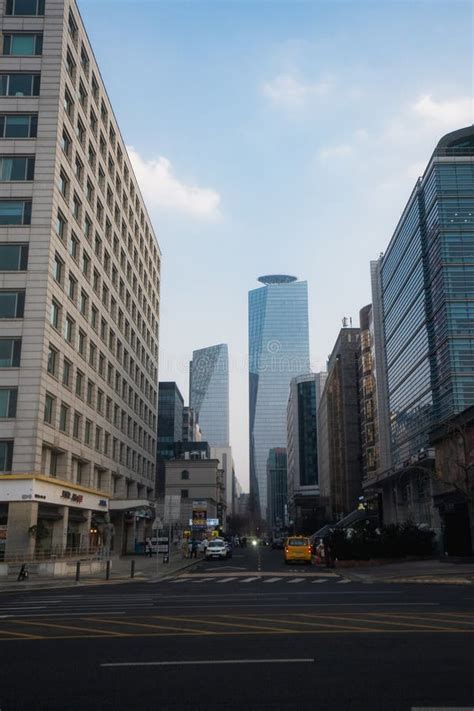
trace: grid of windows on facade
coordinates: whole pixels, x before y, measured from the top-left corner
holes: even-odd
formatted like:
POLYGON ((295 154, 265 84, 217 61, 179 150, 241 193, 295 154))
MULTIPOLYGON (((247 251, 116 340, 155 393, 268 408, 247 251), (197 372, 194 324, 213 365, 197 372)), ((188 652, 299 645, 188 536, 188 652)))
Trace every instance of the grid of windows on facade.
POLYGON ((472 161, 458 163, 434 162, 429 172, 417 186, 381 266, 388 383, 394 463, 402 463, 427 445, 428 431, 434 422, 444 420, 474 403, 474 334, 472 326, 474 314, 474 168, 472 161), (437 353, 436 360, 429 357, 429 353, 437 353))
MULTIPOLYGON (((44 420, 47 424, 153 480, 156 424, 158 329, 160 255, 122 144, 85 36, 71 9, 67 18, 68 38, 65 62, 64 121, 60 128, 62 161, 57 186, 60 196, 60 206, 55 219, 56 253, 53 260, 51 274, 54 281, 53 299, 49 307, 49 321, 53 330, 47 360, 47 373, 69 391, 65 402, 49 392, 44 400, 44 420), (98 420, 104 427, 93 425, 98 420)), ((18 111, 20 104, 15 104, 15 112, 0 113, 0 139, 25 139, 24 148, 13 156, 0 153, 0 182, 34 181, 35 157, 28 148, 28 140, 38 137, 38 114, 18 111)), ((0 97, 40 96, 42 76, 37 72, 0 72, 0 97)), ((9 56, 37 56, 43 53, 43 37, 41 32, 27 33, 10 29, 4 34, 0 52, 9 56)), ((30 198, 0 199, 0 227, 31 225, 32 203, 30 198)), ((23 271, 28 269, 28 243, 0 243, 0 271, 23 271)), ((24 318, 25 290, 0 289, 0 319, 24 318)), ((45 0, 6 0, 5 13, 12 16, 39 16, 45 13, 45 0)), ((0 343, 0 368, 20 366, 21 340, 1 338, 0 343)), ((15 397, 10 395, 5 411, 16 411, 15 397)))
POLYGON ((318 485, 317 444, 316 407, 316 383, 313 381, 298 383, 297 389, 298 393, 298 426, 299 448, 299 467, 300 479, 299 484, 302 486, 318 485))

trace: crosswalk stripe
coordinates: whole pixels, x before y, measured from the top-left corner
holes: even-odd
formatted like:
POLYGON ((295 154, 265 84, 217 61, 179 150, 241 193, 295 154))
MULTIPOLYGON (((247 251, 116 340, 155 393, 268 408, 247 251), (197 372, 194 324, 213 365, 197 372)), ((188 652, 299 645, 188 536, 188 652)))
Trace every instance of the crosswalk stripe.
POLYGON ((227 578, 222 579, 215 581, 218 583, 225 583, 230 582, 236 580, 236 578, 234 577, 229 577, 227 578))
POLYGON ((337 581, 336 582, 340 584, 346 584, 352 582, 348 579, 346 579, 344 578, 337 581))
POLYGON ((294 578, 290 580, 289 579, 288 583, 299 583, 304 581, 304 578, 294 578))
POLYGON ((247 583, 260 579, 257 577, 250 577, 239 581, 242 583, 247 583))
POLYGON ((170 580, 167 582, 174 583, 181 583, 186 582, 186 579, 184 578, 175 578, 170 580))
POLYGON ((273 583, 281 580, 281 578, 279 577, 271 577, 273 578, 264 579, 263 582, 266 583, 273 583))
POLYGON ((327 581, 327 579, 317 579, 312 581, 313 584, 317 584, 326 583, 327 581))

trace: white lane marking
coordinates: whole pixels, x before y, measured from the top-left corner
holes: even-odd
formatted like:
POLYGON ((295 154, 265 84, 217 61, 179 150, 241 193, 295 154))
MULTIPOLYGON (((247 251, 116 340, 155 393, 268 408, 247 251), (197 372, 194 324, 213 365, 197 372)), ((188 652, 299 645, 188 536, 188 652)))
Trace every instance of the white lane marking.
POLYGON ((264 579, 263 582, 266 583, 273 583, 279 581, 283 580, 282 579, 281 577, 271 577, 273 578, 264 579))
POLYGON ((170 583, 181 583, 185 582, 189 580, 188 578, 174 578, 167 581, 170 583))
POLYGON ((339 584, 346 584, 351 582, 351 580, 343 578, 344 579, 342 579, 335 581, 339 584))
POLYGON ((200 660, 178 661, 139 662, 129 662, 107 663, 102 663, 100 667, 131 667, 154 666, 181 666, 190 665, 245 664, 302 663, 314 663, 314 658, 291 658, 289 659, 234 659, 200 660))
POLYGON ((235 577, 229 577, 221 579, 215 581, 219 584, 234 581, 238 578, 235 577))
POLYGON ((296 578, 289 580, 288 583, 299 583, 304 581, 304 578, 296 578))
POLYGON ((329 580, 325 579, 317 579, 312 581, 312 584, 318 584, 325 583, 329 580))
POLYGON ((241 583, 249 583, 251 582, 260 579, 257 577, 248 577, 250 578, 246 578, 239 581, 241 583))

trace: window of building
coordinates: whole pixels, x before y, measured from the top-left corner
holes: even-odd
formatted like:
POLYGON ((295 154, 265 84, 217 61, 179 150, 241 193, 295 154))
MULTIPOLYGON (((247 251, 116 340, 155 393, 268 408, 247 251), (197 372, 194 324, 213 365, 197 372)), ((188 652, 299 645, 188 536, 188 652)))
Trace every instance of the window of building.
POLYGON ((85 48, 83 44, 81 46, 80 58, 81 60, 81 65, 83 70, 86 75, 87 77, 89 72, 90 62, 89 57, 85 48))
POLYGON ((69 407, 62 402, 60 407, 59 422, 59 430, 63 432, 67 432, 69 423, 69 407))
POLYGON ((189 498, 189 490, 185 489, 182 489, 181 492, 181 497, 182 499, 186 499, 189 498))
POLYGON ((0 341, 0 368, 19 367, 21 358, 21 339, 1 338, 0 341))
POLYGON ((76 129, 76 136, 78 139, 81 145, 84 146, 85 138, 85 129, 84 125, 79 117, 77 118, 76 129))
POLYGON ((63 214, 58 210, 55 227, 56 233, 60 239, 64 239, 66 235, 67 229, 67 221, 63 214))
POLYGON ((12 114, 0 115, 0 138, 35 138, 37 134, 37 114, 26 115, 12 114))
POLYGON ((78 351, 81 356, 85 357, 86 352, 87 338, 85 332, 80 329, 79 328, 78 339, 78 351))
POLYGON ((90 406, 94 404, 94 391, 95 387, 93 382, 90 380, 88 380, 87 387, 87 402, 90 406))
POLYGON ((187 470, 183 470, 181 473, 181 479, 184 480, 189 480, 189 471, 187 470))
POLYGON ((42 34, 25 34, 21 33, 10 34, 8 33, 3 35, 3 55, 22 56, 42 55, 42 50, 43 38, 42 34))
POLYGON ((0 74, 0 96, 16 97, 31 96, 39 96, 40 86, 40 74, 18 73, 13 73, 11 74, 0 74))
POLYGON ((72 434, 75 439, 80 439, 81 423, 81 415, 75 411, 73 421, 73 430, 72 434))
POLYGON ((87 107, 87 92, 81 80, 79 83, 79 100, 80 104, 85 111, 87 107))
POLYGON ((17 388, 0 388, 0 418, 4 419, 16 417, 17 401, 17 388))
POLYGON ((28 264, 28 244, 0 244, 0 271, 26 271, 28 264))
POLYGON ((90 420, 86 420, 85 425, 84 436, 84 440, 87 445, 91 445, 92 423, 90 420))
POLYGON ((73 319, 68 315, 65 320, 64 327, 64 336, 65 340, 72 344, 74 339, 74 332, 75 324, 73 319))
POLYGON ((102 436, 102 430, 101 428, 96 426, 95 431, 95 449, 99 451, 101 450, 102 436))
POLYGON ((4 473, 6 472, 10 472, 12 469, 13 452, 14 440, 0 440, 0 471, 4 473))
POLYGON ((48 351, 47 368, 47 372, 55 377, 57 375, 58 363, 58 352, 55 348, 50 345, 48 351))
POLYGON ((67 174, 62 169, 60 172, 58 186, 59 190, 63 197, 67 200, 69 192, 69 180, 67 174))
POLYGON ((72 369, 72 363, 65 358, 64 357, 63 364, 63 375, 62 382, 64 386, 69 387, 70 387, 71 383, 72 369))
POLYGON ((0 290, 0 318, 23 318, 24 311, 25 291, 12 291, 0 290))
POLYGON ((73 14, 71 10, 69 11, 68 20, 68 30, 70 35, 74 42, 74 44, 77 40, 78 30, 78 26, 73 14))
POLYGON ((82 265, 82 272, 84 276, 89 277, 90 269, 90 259, 86 252, 83 252, 82 265))
POLYGON ((58 330, 60 329, 61 313, 61 307, 57 302, 53 300, 51 306, 50 318, 50 322, 53 327, 58 330))
POLYGON ((62 285, 63 277, 63 270, 64 264, 60 257, 56 254, 54 259, 53 266, 53 276, 56 282, 62 285))
POLYGON ((82 183, 83 175, 83 169, 84 167, 82 162, 76 154, 75 162, 75 166, 74 173, 75 171, 75 176, 79 183, 82 183))
POLYGON ((86 195, 88 202, 92 205, 93 205, 95 192, 94 187, 91 181, 88 178, 87 182, 86 191, 86 195))
POLYGON ((27 156, 2 156, 0 159, 0 181, 31 181, 34 177, 35 158, 27 156))
POLYGON ((31 216, 32 202, 29 200, 0 200, 0 226, 31 225, 31 216))
POLYGON ((89 348, 89 365, 93 368, 95 368, 97 352, 97 348, 94 344, 90 343, 89 348))
POLYGON ((73 233, 72 232, 68 245, 68 250, 71 257, 77 261, 79 254, 79 241, 75 234, 73 233))
POLYGON ((81 218, 82 206, 82 204, 79 198, 75 192, 73 196, 72 207, 72 211, 73 215, 77 222, 80 222, 81 218))
POLYGON ((64 109, 70 119, 72 119, 74 114, 74 103, 71 95, 68 89, 65 89, 64 100, 64 109))
POLYGON ((97 331, 98 327, 98 311, 96 307, 92 306, 91 311, 91 325, 94 330, 97 331))
POLYGON ((86 213, 84 220, 84 234, 86 238, 87 238, 89 242, 91 240, 92 230, 92 222, 88 215, 86 213))
POLYGON ((75 391, 76 395, 77 395, 82 398, 83 396, 84 375, 80 370, 76 370, 76 378, 75 391))
POLYGON ((45 7, 45 0, 6 0, 6 15, 14 15, 18 16, 33 15, 44 15, 45 7))
POLYGON ((44 411, 44 422, 48 424, 53 424, 54 410, 55 399, 51 394, 46 394, 45 400, 44 411))
POLYGON ((88 311, 89 299, 88 294, 83 290, 81 290, 80 305, 80 311, 82 315, 86 318, 87 318, 88 311))

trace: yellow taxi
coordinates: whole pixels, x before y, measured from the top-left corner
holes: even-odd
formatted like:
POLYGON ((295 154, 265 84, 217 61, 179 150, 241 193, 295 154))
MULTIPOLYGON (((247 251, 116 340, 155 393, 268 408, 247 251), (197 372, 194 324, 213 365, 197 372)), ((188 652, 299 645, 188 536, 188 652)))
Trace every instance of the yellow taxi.
POLYGON ((302 561, 311 564, 312 560, 312 548, 309 540, 307 537, 299 536, 291 536, 286 539, 284 549, 284 559, 286 564, 297 561, 302 561))

